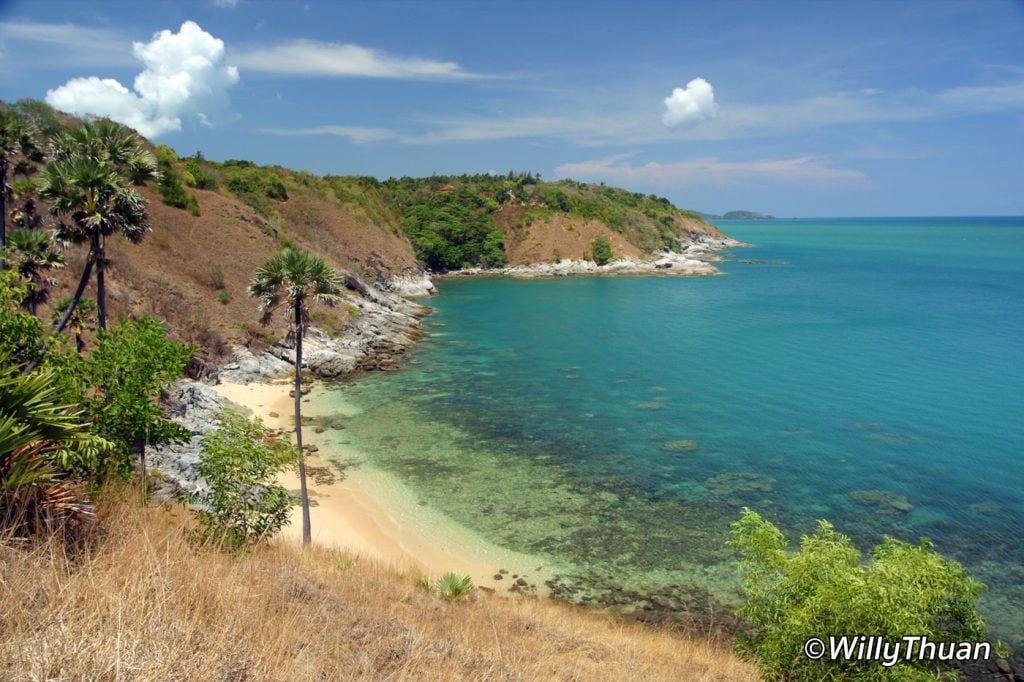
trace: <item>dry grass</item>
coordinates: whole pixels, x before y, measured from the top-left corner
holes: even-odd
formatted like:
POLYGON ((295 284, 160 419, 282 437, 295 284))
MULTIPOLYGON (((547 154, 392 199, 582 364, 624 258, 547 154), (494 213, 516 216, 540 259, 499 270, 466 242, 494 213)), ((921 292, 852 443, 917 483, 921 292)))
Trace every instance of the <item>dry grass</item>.
POLYGON ((468 602, 449 604, 426 595, 407 577, 342 553, 271 544, 239 557, 188 542, 184 516, 167 507, 142 509, 126 501, 109 500, 101 506, 103 537, 77 557, 69 558, 56 542, 30 551, 0 545, 0 680, 74 679, 191 680, 475 679, 542 679, 733 680, 756 679, 756 671, 715 641, 695 641, 543 600, 478 595, 468 602))

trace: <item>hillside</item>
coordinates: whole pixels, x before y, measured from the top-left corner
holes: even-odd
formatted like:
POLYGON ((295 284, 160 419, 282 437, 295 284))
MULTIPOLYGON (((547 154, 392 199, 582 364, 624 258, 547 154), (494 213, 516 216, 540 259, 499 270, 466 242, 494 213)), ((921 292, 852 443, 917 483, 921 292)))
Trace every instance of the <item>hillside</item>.
POLYGON ((319 548, 304 549, 277 540, 241 556, 189 541, 190 520, 183 510, 169 507, 139 508, 134 495, 106 494, 101 505, 99 528, 87 550, 70 558, 57 543, 22 552, 0 543, 0 601, 5 607, 0 623, 0 677, 7 680, 33 679, 236 680, 388 679, 393 680, 455 679, 620 680, 626 679, 716 681, 758 679, 756 667, 737 658, 723 642, 695 639, 536 598, 507 599, 478 592, 468 601, 451 603, 432 597, 415 585, 416 575, 405 575, 355 555, 319 548))
MULTIPOLYGON (((358 299, 363 282, 385 290, 413 281, 413 290, 430 291, 424 274, 470 267, 495 267, 589 259, 593 239, 607 238, 614 257, 646 258, 666 250, 681 251, 691 242, 725 236, 694 213, 678 209, 661 197, 571 181, 545 182, 530 173, 392 178, 384 181, 362 176, 320 176, 278 167, 263 167, 244 160, 211 161, 198 154, 184 158, 164 145, 151 145, 159 162, 161 180, 139 188, 147 202, 151 230, 137 246, 117 236, 109 240, 108 298, 112 316, 150 314, 166 320, 173 334, 200 347, 207 364, 222 363, 234 346, 243 344, 261 348, 283 335, 283 327, 259 328, 255 303, 245 293, 255 268, 284 245, 320 252, 332 266, 350 274, 351 295, 358 299)), ((8 108, 33 121, 44 140, 81 123, 38 102, 22 101, 8 108)), ((10 215, 24 217, 34 209, 36 226, 48 226, 47 206, 34 198, 30 181, 16 182, 10 215)), ((68 268, 56 272, 52 302, 72 294, 85 259, 85 248, 67 250, 68 268)), ((314 324, 336 334, 348 326, 352 305, 318 312, 314 324)))

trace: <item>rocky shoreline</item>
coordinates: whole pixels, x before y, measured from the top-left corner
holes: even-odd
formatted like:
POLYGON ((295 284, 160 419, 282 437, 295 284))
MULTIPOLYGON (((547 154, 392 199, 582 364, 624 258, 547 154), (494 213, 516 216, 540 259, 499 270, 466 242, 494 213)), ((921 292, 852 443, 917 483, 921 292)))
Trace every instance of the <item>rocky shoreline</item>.
MULTIPOLYGON (((412 292, 433 291, 433 283, 424 275, 419 277, 406 277, 369 287, 359 281, 348 288, 354 291, 344 301, 351 307, 350 323, 343 337, 332 337, 318 328, 310 328, 303 340, 303 368, 321 379, 338 380, 351 377, 363 371, 392 371, 400 369, 404 357, 424 335, 420 321, 431 309, 404 298, 412 292)), ((257 354, 244 346, 235 347, 229 362, 201 382, 189 379, 180 380, 165 396, 165 407, 172 418, 193 434, 189 442, 153 448, 149 455, 150 466, 162 475, 159 493, 166 496, 197 490, 204 483, 198 472, 202 436, 217 428, 216 417, 229 403, 212 386, 223 381, 236 384, 267 383, 281 380, 295 370, 295 350, 293 342, 281 340, 257 354)))
POLYGON ((590 260, 563 260, 553 263, 536 263, 499 268, 469 268, 437 275, 442 278, 483 277, 543 278, 582 275, 646 275, 705 276, 721 274, 714 264, 723 260, 720 252, 729 248, 743 248, 749 245, 730 238, 706 238, 690 243, 680 251, 664 251, 645 258, 620 258, 603 265, 590 260))

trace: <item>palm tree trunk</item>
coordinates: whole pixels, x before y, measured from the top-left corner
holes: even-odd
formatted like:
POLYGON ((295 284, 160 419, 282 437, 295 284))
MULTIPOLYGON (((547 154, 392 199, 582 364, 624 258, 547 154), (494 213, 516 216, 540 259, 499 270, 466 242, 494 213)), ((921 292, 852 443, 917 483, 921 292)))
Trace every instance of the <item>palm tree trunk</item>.
POLYGON ((60 334, 66 326, 80 300, 89 281, 95 259, 95 254, 90 249, 80 282, 71 302, 53 333, 60 334))
POLYGON ((98 325, 100 329, 106 329, 106 308, 105 285, 105 248, 103 235, 94 234, 93 238, 96 251, 97 289, 98 325))
POLYGON ((296 443, 299 450, 300 503, 302 511, 302 522, 303 544, 307 545, 311 544, 311 524, 305 465, 305 454, 302 441, 301 403, 302 339, 301 298, 295 304, 295 335, 296 341, 294 402, 296 443))
MULTIPOLYGON (((6 182, 8 167, 8 161, 5 156, 0 159, 0 250, 2 250, 6 244, 6 182)), ((0 270, 6 269, 6 262, 0 253, 0 270)))

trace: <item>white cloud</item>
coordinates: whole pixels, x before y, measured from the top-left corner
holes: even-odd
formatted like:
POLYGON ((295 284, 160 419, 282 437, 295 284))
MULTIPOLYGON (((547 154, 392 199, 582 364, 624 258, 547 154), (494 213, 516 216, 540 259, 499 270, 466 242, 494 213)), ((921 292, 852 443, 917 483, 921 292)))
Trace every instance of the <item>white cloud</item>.
POLYGON ((15 55, 30 55, 31 59, 20 59, 19 70, 55 63, 72 63, 82 66, 122 66, 133 63, 130 52, 130 41, 124 35, 108 29, 85 27, 68 23, 56 24, 37 22, 0 22, 0 51, 15 55))
POLYGON ((365 77, 421 80, 463 80, 480 78, 484 76, 465 71, 456 62, 394 56, 385 52, 353 44, 331 43, 309 40, 294 40, 278 45, 245 49, 232 53, 232 60, 244 68, 262 72, 309 76, 365 77))
POLYGON ((557 176, 580 179, 609 181, 624 186, 634 186, 640 184, 670 186, 708 184, 728 184, 746 181, 775 181, 786 184, 821 186, 848 185, 863 185, 868 182, 861 171, 835 168, 810 157, 748 161, 724 161, 714 158, 702 158, 664 164, 655 162, 640 165, 624 162, 631 155, 619 155, 585 162, 563 164, 556 168, 557 176))
POLYGON ((665 110, 662 116, 662 121, 666 126, 673 127, 682 125, 691 126, 703 121, 712 119, 717 115, 718 107, 714 99, 714 92, 711 84, 702 78, 696 78, 687 83, 686 88, 675 88, 670 96, 664 99, 665 110))
POLYGON ((280 136, 312 136, 323 135, 349 138, 353 142, 359 144, 400 138, 397 133, 387 129, 357 126, 335 125, 325 125, 311 128, 283 129, 279 128, 260 128, 257 132, 280 136))
POLYGON ((218 7, 233 9, 237 7, 238 3, 238 0, 213 0, 213 4, 218 7))
POLYGON ((46 93, 46 101, 55 108, 75 114, 107 117, 133 127, 148 138, 182 129, 182 118, 193 117, 203 124, 209 125, 228 110, 228 89, 239 81, 237 67, 224 65, 224 43, 205 32, 195 22, 185 21, 177 34, 167 30, 157 33, 149 43, 133 42, 133 54, 146 68, 135 77, 134 92, 115 80, 95 77, 76 78, 46 93))

